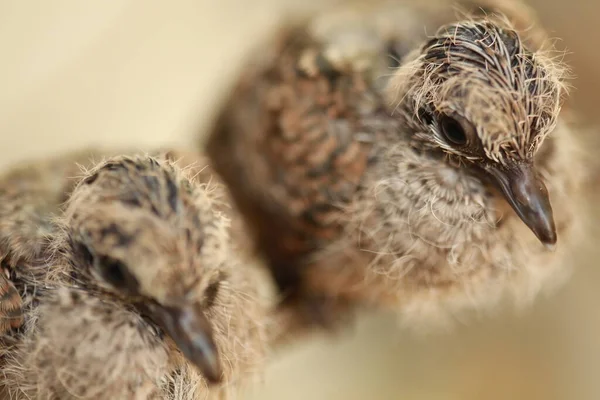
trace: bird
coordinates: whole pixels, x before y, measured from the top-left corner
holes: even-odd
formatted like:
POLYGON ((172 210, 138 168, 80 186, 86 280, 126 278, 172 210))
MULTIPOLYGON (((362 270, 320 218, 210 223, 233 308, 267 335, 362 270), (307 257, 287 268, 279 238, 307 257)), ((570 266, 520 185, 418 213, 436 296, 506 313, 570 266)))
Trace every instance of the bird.
MULTIPOLYGON (((0 333, 22 326, 23 320, 21 312, 23 301, 12 281, 21 279, 23 273, 29 274, 48 257, 50 239, 56 228, 55 219, 77 182, 83 166, 91 167, 100 159, 123 153, 136 153, 130 149, 85 148, 54 156, 33 160, 26 160, 10 167, 0 175, 0 267, 2 271, 0 275, 0 333)), ((169 148, 153 149, 153 155, 164 155, 172 159, 176 153, 179 158, 185 158, 187 165, 192 165, 197 159, 196 155, 169 148)))
MULTIPOLYGON (((196 156, 197 165, 181 168, 178 152, 161 152, 161 156, 147 155, 111 156, 81 172, 75 183, 65 184, 64 174, 42 176, 54 180, 56 187, 72 187, 60 212, 34 214, 33 221, 51 221, 43 258, 33 261, 14 277, 13 285, 21 296, 29 298, 23 307, 21 327, 2 334, 2 388, 13 398, 145 398, 190 399, 223 396, 241 381, 260 371, 266 352, 270 329, 274 326, 268 315, 268 303, 262 293, 259 278, 237 254, 239 249, 230 238, 230 218, 222 211, 228 207, 222 198, 223 190, 217 180, 193 180, 194 175, 210 176, 209 168, 196 156)), ((69 164, 58 171, 71 170, 74 159, 83 159, 78 155, 58 157, 53 162, 69 164)), ((32 179, 20 183, 31 188, 48 184, 48 180, 37 181, 40 174, 31 174, 32 179)), ((26 237, 23 243, 33 243, 33 237, 26 237)))
POLYGON ((568 87, 568 69, 551 47, 542 29, 534 28, 534 39, 526 39, 527 15, 516 18, 492 11, 495 1, 476 16, 446 23, 418 45, 397 57, 390 57, 390 47, 379 43, 364 61, 355 57, 359 52, 331 51, 342 36, 317 36, 311 22, 285 23, 268 42, 256 46, 250 53, 246 66, 216 113, 208 139, 200 141, 255 238, 255 246, 280 291, 281 308, 295 311, 306 324, 332 327, 355 309, 374 307, 395 310, 407 327, 451 326, 464 313, 493 309, 508 291, 517 304, 529 304, 540 291, 555 288, 568 276, 568 250, 581 236, 581 188, 585 173, 579 158, 582 146, 567 119, 559 115, 568 87), (387 62, 388 74, 380 74, 387 62), (396 68, 393 58, 402 60, 396 68))

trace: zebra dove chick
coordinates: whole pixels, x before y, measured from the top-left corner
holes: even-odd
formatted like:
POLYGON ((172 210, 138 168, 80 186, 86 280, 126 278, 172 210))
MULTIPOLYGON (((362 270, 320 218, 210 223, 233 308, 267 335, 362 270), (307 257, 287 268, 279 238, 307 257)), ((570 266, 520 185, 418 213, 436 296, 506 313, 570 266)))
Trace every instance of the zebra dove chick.
POLYGON ((381 90, 364 71, 335 69, 316 51, 312 68, 307 68, 304 55, 322 44, 308 33, 305 26, 282 29, 272 43, 259 48, 224 104, 207 143, 208 153, 256 238, 256 243, 283 296, 283 303, 311 321, 333 322, 352 305, 377 305, 399 310, 402 315, 437 322, 463 310, 482 309, 497 302, 502 292, 513 291, 517 300, 532 299, 537 292, 563 277, 569 244, 576 240, 581 177, 576 138, 559 115, 565 88, 563 66, 545 50, 530 50, 507 18, 487 17, 447 24, 408 55, 381 90))
POLYGON ((260 368, 266 347, 266 304, 251 269, 243 266, 229 237, 229 219, 219 210, 222 190, 217 183, 197 183, 171 162, 149 156, 120 156, 106 161, 91 169, 77 185, 68 200, 63 214, 55 223, 58 228, 52 238, 52 257, 44 262, 47 272, 31 306, 25 313, 26 321, 23 331, 17 333, 14 345, 4 349, 4 387, 13 397, 82 398, 130 398, 129 393, 177 399, 219 396, 233 384, 260 368), (194 375, 194 382, 176 394, 170 384, 181 371, 194 375), (220 386, 210 385, 221 381, 225 383, 220 386))
MULTIPOLYGON (((16 289, 13 281, 23 280, 24 275, 32 287, 36 286, 33 280, 36 265, 41 265, 48 256, 48 246, 56 228, 54 221, 78 180, 83 167, 91 167, 104 158, 117 155, 118 151, 114 149, 94 149, 90 148, 40 160, 27 160, 10 168, 0 176, 0 266, 3 273, 0 273, 0 334, 19 327, 23 322, 22 312, 23 300, 16 289)), ((193 169, 199 159, 197 154, 166 148, 153 151, 155 155, 177 156, 184 162, 181 166, 193 169)), ((210 171, 201 171, 198 165, 198 173, 201 179, 210 179, 210 171)))

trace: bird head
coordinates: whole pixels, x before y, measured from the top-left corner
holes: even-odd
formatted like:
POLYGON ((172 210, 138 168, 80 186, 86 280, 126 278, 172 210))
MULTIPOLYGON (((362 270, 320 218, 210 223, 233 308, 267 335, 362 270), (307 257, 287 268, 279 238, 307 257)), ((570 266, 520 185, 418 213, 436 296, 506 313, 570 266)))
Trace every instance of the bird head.
POLYGON ((531 52, 524 46, 518 33, 506 22, 483 19, 465 21, 444 26, 418 50, 413 53, 410 61, 401 67, 392 79, 393 97, 400 100, 396 108, 409 127, 417 146, 425 147, 446 155, 448 161, 471 170, 496 186, 516 213, 544 245, 552 247, 557 240, 552 208, 547 189, 534 163, 534 158, 544 139, 554 129, 561 104, 561 96, 564 91, 563 77, 564 71, 559 63, 540 52, 531 52))
POLYGON ((104 162, 89 172, 74 189, 65 211, 64 227, 68 237, 68 255, 75 274, 86 286, 110 295, 147 317, 165 332, 188 359, 199 367, 209 382, 218 382, 221 378, 221 368, 211 325, 206 314, 214 302, 220 286, 227 277, 222 270, 223 259, 220 255, 227 242, 227 230, 222 218, 214 213, 211 207, 211 199, 201 187, 196 187, 175 168, 167 162, 150 157, 118 157, 104 162))

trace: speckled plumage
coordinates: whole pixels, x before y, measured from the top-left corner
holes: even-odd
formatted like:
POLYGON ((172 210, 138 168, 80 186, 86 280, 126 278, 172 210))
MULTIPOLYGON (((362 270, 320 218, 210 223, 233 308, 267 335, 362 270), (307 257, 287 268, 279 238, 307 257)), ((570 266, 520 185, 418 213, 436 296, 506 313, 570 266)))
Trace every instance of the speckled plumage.
MULTIPOLYGON (((222 398, 259 370, 267 347, 269 323, 266 316, 267 304, 257 275, 244 264, 229 236, 230 220, 222 211, 227 205, 223 204, 222 187, 216 182, 210 182, 210 171, 198 156, 195 166, 183 170, 161 157, 141 156, 111 158, 84 172, 67 201, 61 217, 47 218, 54 223, 45 259, 31 264, 15 280, 17 288, 30 299, 25 309, 25 324, 21 330, 3 335, 2 364, 2 387, 13 398, 153 398, 186 399, 222 398), (176 310, 187 305, 205 316, 210 328, 206 328, 217 348, 223 384, 209 387, 205 378, 180 352, 181 338, 172 338, 173 328, 156 319, 157 309, 176 310), (192 179, 191 175, 203 175, 201 183, 192 179)), ((63 176, 53 176, 56 184, 64 181, 63 176)), ((42 184, 34 179, 27 183, 31 185, 42 184)), ((169 155, 170 159, 179 157, 176 152, 169 155)), ((67 157, 62 160, 69 164, 73 161, 67 157)))
MULTIPOLYGON (((56 231, 52 220, 60 211, 61 204, 65 201, 76 182, 76 178, 81 172, 78 163, 85 163, 94 158, 100 156, 99 152, 88 150, 70 154, 68 159, 47 159, 36 162, 34 167, 28 163, 13 167, 0 177, 0 264, 7 275, 0 274, 0 287, 7 290, 7 297, 0 297, 0 314, 8 310, 19 314, 12 324, 0 324, 0 333, 12 328, 18 328, 23 322, 21 311, 23 300, 13 284, 14 279, 19 281, 23 275, 29 275, 37 269, 32 266, 39 265, 47 256, 49 237, 56 231)), ((31 276, 26 279, 31 281, 36 278, 31 276)), ((31 300, 26 298, 25 303, 31 300)))
MULTIPOLYGON (((325 319, 336 319, 349 304, 388 306, 414 321, 446 322, 448 315, 497 303, 501 293, 512 290, 519 301, 531 300, 540 289, 550 287, 565 275, 564 256, 577 236, 579 192, 582 175, 578 159, 577 139, 558 115, 564 90, 562 65, 547 55, 543 31, 536 29, 536 40, 525 41, 505 17, 493 16, 446 25, 415 50, 405 55, 401 66, 380 83, 366 68, 337 69, 320 51, 324 39, 313 36, 305 25, 280 31, 276 41, 262 47, 235 86, 219 114, 206 148, 256 236, 256 242, 280 288, 285 302, 303 311, 326 313, 325 319), (460 146, 440 134, 445 116, 458 125, 468 144, 460 146), (544 248, 523 221, 550 245, 560 236, 558 248, 554 253, 544 248), (504 179, 501 174, 516 175, 498 186, 489 181, 504 179), (523 204, 535 200, 533 215, 523 204), (521 214, 520 219, 506 202, 507 198, 521 214), (312 54, 312 63, 306 63, 306 54, 312 54), (553 207, 546 201, 546 186, 553 207)), ((389 54, 374 52, 385 59, 389 54)), ((525 26, 525 17, 516 25, 525 26)))

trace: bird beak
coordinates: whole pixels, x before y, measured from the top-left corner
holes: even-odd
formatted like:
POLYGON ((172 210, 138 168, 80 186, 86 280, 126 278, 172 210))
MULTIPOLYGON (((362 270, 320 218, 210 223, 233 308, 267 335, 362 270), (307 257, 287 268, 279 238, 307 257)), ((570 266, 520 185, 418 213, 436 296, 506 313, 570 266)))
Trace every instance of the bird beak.
POLYGON ((557 241, 557 236, 548 192, 545 185, 537 173, 532 163, 526 163, 507 168, 496 165, 489 165, 485 168, 519 217, 533 232, 546 247, 552 249, 557 241))
POLYGON ((218 355, 218 350, 213 338, 211 325, 203 312, 191 306, 163 306, 155 303, 146 307, 150 318, 164 330, 171 338, 187 359, 198 367, 206 379, 211 383, 219 383, 221 379, 222 373, 218 355))

